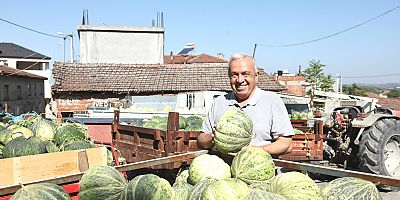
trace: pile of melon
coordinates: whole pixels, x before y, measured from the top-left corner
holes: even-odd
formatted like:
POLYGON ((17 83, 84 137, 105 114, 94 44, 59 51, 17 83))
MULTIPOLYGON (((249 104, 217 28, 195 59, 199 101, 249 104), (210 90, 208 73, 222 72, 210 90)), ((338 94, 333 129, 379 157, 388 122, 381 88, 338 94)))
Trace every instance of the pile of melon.
MULTIPOLYGON (((180 116, 179 117, 179 130, 192 131, 200 131, 203 121, 204 120, 202 116, 194 115, 188 117, 180 116)), ((141 126, 147 128, 157 129, 166 131, 167 129, 167 125, 168 119, 167 117, 157 116, 153 116, 144 122, 143 124, 134 123, 130 124, 136 126, 141 126)))
MULTIPOLYGON (((54 152, 74 150, 85 149, 96 147, 90 138, 88 133, 88 129, 84 124, 76 123, 63 123, 59 125, 53 121, 43 118, 39 115, 31 115, 30 117, 19 121, 18 123, 12 124, 8 124, 0 123, 0 158, 8 158, 54 152)), ((112 164, 112 156, 109 156, 109 163, 112 164)))
MULTIPOLYGON (((109 166, 99 166, 93 167, 86 171, 80 181, 79 196, 80 200, 114 199, 129 200, 210 200, 243 200, 266 199, 289 200, 342 199, 381 199, 379 192, 373 183, 357 178, 347 177, 335 179, 321 189, 316 184, 313 180, 306 175, 299 172, 287 172, 276 175, 274 164, 270 155, 261 149, 253 147, 245 147, 234 158, 231 166, 215 155, 204 154, 195 158, 189 168, 180 172, 172 185, 166 180, 154 174, 139 175, 128 181, 122 174, 114 168, 109 166)), ((21 188, 14 196, 18 199, 30 199, 34 197, 45 199, 45 195, 49 195, 57 199, 64 199, 65 193, 55 186, 48 187, 31 185, 21 188)))

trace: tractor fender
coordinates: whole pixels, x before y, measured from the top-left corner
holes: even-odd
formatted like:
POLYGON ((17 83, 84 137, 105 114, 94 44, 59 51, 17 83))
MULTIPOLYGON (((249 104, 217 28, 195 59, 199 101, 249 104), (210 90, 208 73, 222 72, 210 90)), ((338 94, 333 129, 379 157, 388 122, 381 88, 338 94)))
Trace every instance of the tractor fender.
POLYGON ((371 126, 377 121, 384 118, 391 118, 399 120, 400 118, 396 116, 387 114, 382 114, 376 113, 378 114, 371 114, 369 115, 365 118, 358 118, 354 119, 351 123, 352 127, 361 128, 369 127, 371 126))

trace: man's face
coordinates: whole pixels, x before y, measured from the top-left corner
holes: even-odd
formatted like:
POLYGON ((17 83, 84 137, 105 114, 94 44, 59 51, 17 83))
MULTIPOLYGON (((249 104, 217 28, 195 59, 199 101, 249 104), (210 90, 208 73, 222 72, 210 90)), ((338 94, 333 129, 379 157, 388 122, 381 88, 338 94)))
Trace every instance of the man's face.
POLYGON ((258 75, 255 71, 254 63, 252 62, 251 58, 243 58, 245 59, 240 59, 234 60, 231 62, 229 67, 230 69, 229 74, 231 87, 235 95, 237 101, 240 102, 247 100, 252 94, 254 92, 258 79, 258 75))

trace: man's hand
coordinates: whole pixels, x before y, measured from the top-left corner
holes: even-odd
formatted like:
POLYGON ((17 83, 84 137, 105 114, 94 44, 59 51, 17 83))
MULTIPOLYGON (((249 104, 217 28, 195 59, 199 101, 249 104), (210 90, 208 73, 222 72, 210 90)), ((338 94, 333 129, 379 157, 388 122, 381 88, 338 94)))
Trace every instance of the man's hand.
POLYGON ((197 140, 197 144, 199 148, 205 149, 209 149, 213 147, 214 146, 214 142, 213 135, 209 133, 202 133, 198 136, 197 140))
POLYGON ((262 146, 258 147, 261 148, 265 151, 272 155, 278 156, 283 154, 290 153, 292 149, 292 139, 291 137, 287 137, 279 136, 276 141, 270 144, 269 144, 262 146))

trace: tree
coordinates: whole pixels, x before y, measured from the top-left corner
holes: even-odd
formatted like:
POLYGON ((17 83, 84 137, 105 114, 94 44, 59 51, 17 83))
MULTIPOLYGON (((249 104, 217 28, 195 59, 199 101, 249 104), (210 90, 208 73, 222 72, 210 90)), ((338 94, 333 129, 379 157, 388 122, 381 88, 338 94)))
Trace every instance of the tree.
POLYGON ((305 76, 306 81, 312 84, 313 89, 318 90, 327 91, 325 92, 333 91, 333 88, 334 80, 331 75, 325 75, 323 72, 323 67, 327 66, 319 62, 319 60, 317 61, 313 59, 309 62, 309 67, 304 70, 303 72, 304 78, 305 76))
POLYGON ((395 98, 400 97, 400 89, 391 89, 387 94, 388 98, 395 98))
POLYGON ((342 89, 343 93, 350 95, 365 96, 366 96, 367 90, 366 88, 358 86, 358 85, 354 83, 351 85, 344 85, 342 89))

